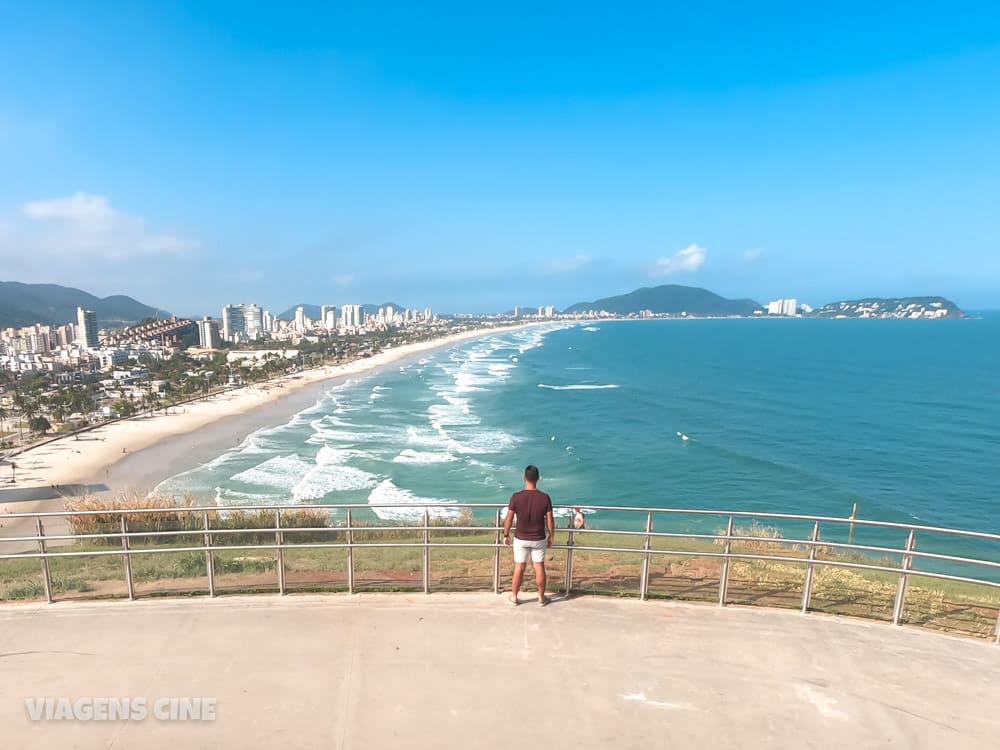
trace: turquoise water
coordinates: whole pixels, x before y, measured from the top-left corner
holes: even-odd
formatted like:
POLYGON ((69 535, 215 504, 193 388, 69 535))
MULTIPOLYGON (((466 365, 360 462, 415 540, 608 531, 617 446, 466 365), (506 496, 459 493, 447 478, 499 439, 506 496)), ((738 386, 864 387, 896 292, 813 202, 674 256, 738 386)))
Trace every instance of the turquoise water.
MULTIPOLYGON (((407 516, 405 505, 429 500, 505 503, 529 461, 542 468, 542 485, 558 503, 595 509, 590 521, 615 526, 614 514, 599 512, 606 505, 727 509, 847 516, 856 501, 863 518, 997 531, 996 513, 1000 491, 1000 317, 960 321, 703 320, 605 322, 508 332, 441 350, 340 386, 283 426, 254 433, 239 447, 194 470, 167 480, 155 491, 229 504, 264 502, 395 503, 399 511, 378 511, 384 518, 407 516)), ((875 534, 869 541, 902 543, 898 537, 875 534)))

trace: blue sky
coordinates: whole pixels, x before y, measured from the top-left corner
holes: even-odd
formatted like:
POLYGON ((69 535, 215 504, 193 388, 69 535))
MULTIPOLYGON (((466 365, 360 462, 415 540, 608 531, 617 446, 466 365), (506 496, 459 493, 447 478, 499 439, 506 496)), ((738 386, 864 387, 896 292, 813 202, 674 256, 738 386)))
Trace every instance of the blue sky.
POLYGON ((445 311, 494 311, 520 304, 566 305, 664 282, 702 286, 727 296, 795 296, 812 304, 865 295, 943 294, 970 308, 1000 308, 1000 10, 995 3, 640 3, 431 3, 283 4, 23 2, 0 5, 0 279, 70 284, 102 295, 120 293, 184 314, 215 313, 225 302, 256 301, 278 312, 295 303, 395 302, 445 311))

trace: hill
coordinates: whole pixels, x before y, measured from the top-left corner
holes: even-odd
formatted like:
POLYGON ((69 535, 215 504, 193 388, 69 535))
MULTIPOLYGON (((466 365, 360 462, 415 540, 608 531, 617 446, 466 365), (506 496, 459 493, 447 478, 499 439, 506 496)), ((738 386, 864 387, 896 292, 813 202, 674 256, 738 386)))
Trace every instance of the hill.
MULTIPOLYGON (((321 306, 312 304, 300 303, 302 304, 294 305, 277 316, 280 319, 288 321, 294 320, 296 309, 300 306, 304 308, 304 312, 307 317, 313 320, 318 320, 321 315, 321 306)), ((380 305, 366 304, 362 305, 363 312, 372 315, 376 315, 380 307, 392 306, 397 312, 406 309, 405 307, 392 302, 387 302, 380 305)), ((336 305, 339 316, 341 308, 341 305, 336 305)))
POLYGON ((661 285, 663 286, 641 288, 627 294, 599 299, 592 302, 582 302, 565 309, 564 313, 584 312, 593 310, 625 315, 649 310, 655 313, 680 314, 685 313, 698 316, 748 316, 763 308, 760 304, 750 299, 731 300, 700 288, 677 285, 661 285))
POLYGON ((902 298, 870 298, 833 302, 819 308, 810 313, 810 317, 839 318, 905 318, 909 319, 924 318, 934 319, 947 318, 965 318, 969 316, 953 302, 943 297, 906 297, 902 298))
POLYGON ((0 327, 19 327, 37 323, 60 325, 76 321, 77 306, 96 312, 99 327, 120 327, 159 314, 160 318, 170 314, 156 309, 123 295, 113 295, 103 299, 78 289, 52 284, 30 284, 0 281, 0 327))

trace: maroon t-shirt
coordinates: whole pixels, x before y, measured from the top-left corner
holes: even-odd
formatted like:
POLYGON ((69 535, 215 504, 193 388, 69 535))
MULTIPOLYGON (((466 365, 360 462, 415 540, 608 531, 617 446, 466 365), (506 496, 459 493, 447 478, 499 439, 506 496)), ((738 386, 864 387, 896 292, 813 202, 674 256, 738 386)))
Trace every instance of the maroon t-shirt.
POLYGON ((509 503, 509 511, 515 513, 516 521, 515 538, 525 541, 536 541, 546 539, 546 514, 552 512, 553 508, 550 496, 538 490, 529 490, 525 489, 513 494, 509 503))

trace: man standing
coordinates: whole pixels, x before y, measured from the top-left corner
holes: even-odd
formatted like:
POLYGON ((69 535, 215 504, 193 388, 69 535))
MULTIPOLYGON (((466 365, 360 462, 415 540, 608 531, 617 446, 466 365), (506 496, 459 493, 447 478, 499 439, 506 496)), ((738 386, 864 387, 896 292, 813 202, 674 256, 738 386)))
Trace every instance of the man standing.
POLYGON ((530 464, 524 471, 525 489, 513 494, 510 500, 504 526, 504 545, 511 546, 510 531, 516 516, 516 530, 513 542, 514 568, 510 604, 519 605, 518 596, 529 553, 533 562, 539 598, 539 605, 544 606, 550 602, 545 595, 546 579, 544 561, 547 547, 551 547, 554 541, 554 522, 552 502, 549 495, 536 489, 540 474, 538 468, 530 464))

